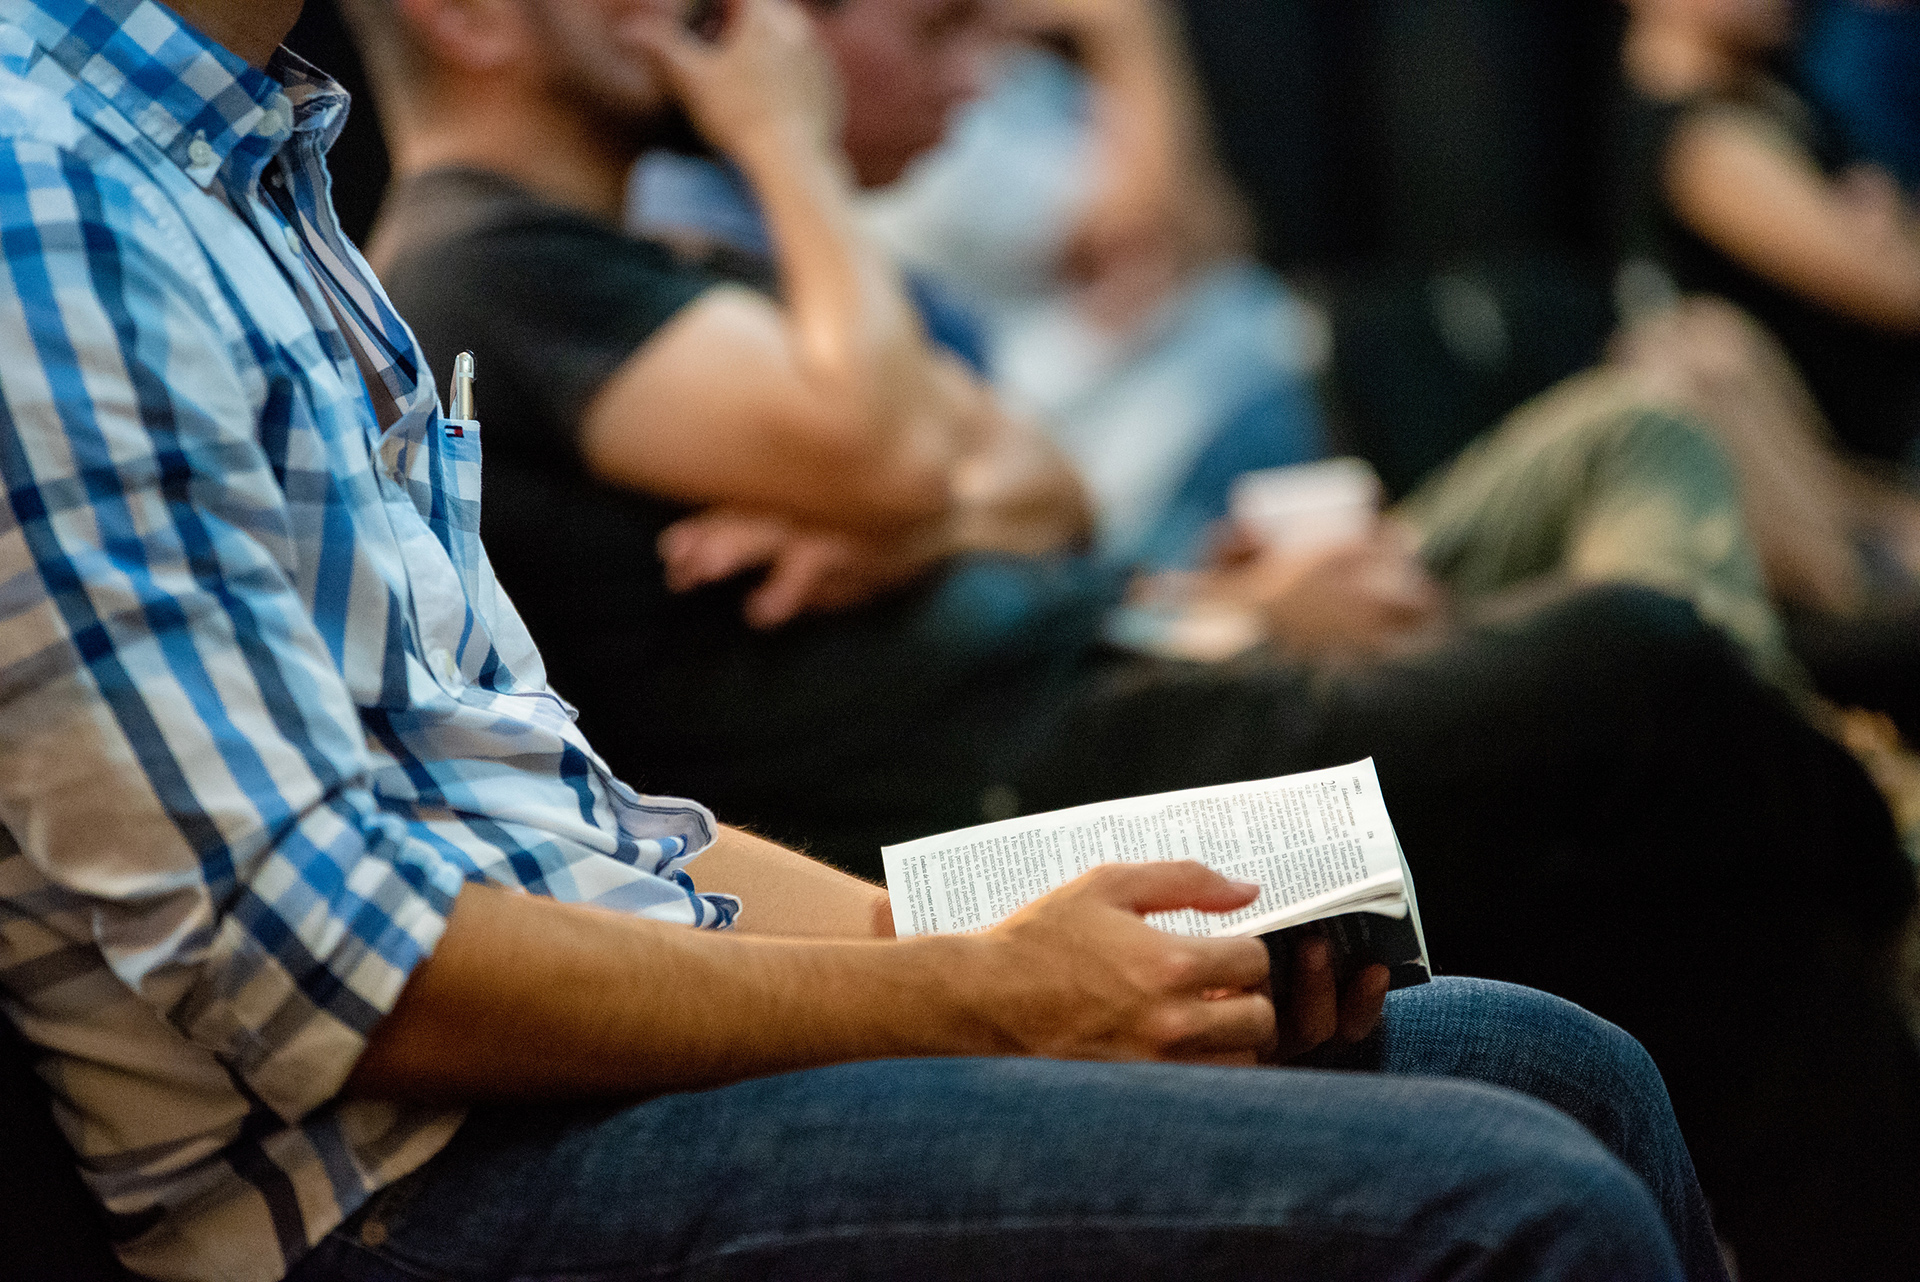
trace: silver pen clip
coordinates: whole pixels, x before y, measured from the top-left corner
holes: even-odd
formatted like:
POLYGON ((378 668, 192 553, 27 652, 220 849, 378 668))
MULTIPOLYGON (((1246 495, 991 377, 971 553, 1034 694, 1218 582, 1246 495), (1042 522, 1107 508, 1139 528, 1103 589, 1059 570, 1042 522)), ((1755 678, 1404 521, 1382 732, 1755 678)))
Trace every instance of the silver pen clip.
POLYGON ((472 352, 462 352, 455 359, 449 398, 448 417, 457 420, 474 420, 474 386, 476 379, 476 363, 472 352))

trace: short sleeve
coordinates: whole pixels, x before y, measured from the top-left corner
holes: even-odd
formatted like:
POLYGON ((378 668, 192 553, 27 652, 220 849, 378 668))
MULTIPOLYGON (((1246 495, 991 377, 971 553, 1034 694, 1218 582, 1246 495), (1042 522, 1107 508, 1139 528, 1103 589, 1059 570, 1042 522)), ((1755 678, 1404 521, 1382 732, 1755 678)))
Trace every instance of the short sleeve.
POLYGON ((577 456, 577 434, 586 406, 621 365, 686 306, 719 281, 715 275, 677 262, 666 249, 579 218, 542 212, 429 246, 395 264, 385 277, 390 296, 410 322, 434 370, 450 369, 457 353, 471 350, 478 359, 480 416, 488 425, 490 453, 544 450, 558 438, 577 456))

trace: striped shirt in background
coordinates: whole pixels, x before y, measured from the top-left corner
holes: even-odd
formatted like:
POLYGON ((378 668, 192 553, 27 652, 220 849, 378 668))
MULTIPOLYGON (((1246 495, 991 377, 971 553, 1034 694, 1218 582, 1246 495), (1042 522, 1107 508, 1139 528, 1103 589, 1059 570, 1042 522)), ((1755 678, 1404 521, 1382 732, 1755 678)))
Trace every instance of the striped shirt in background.
POLYGON ((680 866, 714 837, 712 816, 692 802, 643 798, 611 777, 546 684, 538 653, 494 581, 478 539, 479 428, 444 421, 419 349, 331 215, 323 154, 344 121, 346 94, 284 50, 261 74, 148 0, 0 0, 0 468, 8 498, 0 520, 0 1003, 46 1058, 60 1118, 131 1267, 159 1278, 273 1279, 371 1194, 436 1153, 459 1125, 459 1113, 336 1099, 373 1026, 435 943, 462 882, 480 880, 694 925, 729 925, 734 901, 695 893, 680 866), (400 414, 383 431, 335 313, 345 318, 400 414))

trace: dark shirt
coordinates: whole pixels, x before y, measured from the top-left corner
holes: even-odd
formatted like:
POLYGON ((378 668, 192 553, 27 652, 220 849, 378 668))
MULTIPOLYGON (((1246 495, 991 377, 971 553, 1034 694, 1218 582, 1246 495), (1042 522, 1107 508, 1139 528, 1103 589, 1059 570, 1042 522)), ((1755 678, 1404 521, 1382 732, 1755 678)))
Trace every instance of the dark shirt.
MULTIPOLYGON (((1682 291, 1719 295, 1744 309, 1781 341, 1841 440, 1860 455, 1886 460, 1900 459, 1920 430, 1920 339, 1856 322, 1752 272, 1698 235, 1674 212, 1664 186, 1665 159, 1676 130, 1691 113, 1712 108, 1718 101, 1705 95, 1669 102, 1630 92, 1622 122, 1618 217, 1623 255, 1653 260, 1665 268, 1682 291)), ((1729 104, 1764 114, 1800 142, 1825 172, 1835 173, 1853 158, 1802 102, 1779 85, 1729 104)))
POLYGON ((614 371, 682 308, 719 282, 757 284, 730 262, 681 262, 669 249, 539 199, 496 175, 445 169, 398 186, 381 215, 374 256, 398 309, 409 318, 435 369, 449 370, 456 352, 475 352, 484 447, 482 535, 497 574, 542 648, 553 686, 580 707, 582 729, 620 775, 641 788, 700 797, 730 821, 757 823, 783 836, 816 837, 844 818, 893 837, 978 820, 978 803, 1083 658, 1118 585, 1080 560, 969 558, 882 602, 761 634, 744 626, 740 611, 750 577, 682 595, 667 590, 655 542, 688 508, 594 479, 579 448, 581 412, 614 371))

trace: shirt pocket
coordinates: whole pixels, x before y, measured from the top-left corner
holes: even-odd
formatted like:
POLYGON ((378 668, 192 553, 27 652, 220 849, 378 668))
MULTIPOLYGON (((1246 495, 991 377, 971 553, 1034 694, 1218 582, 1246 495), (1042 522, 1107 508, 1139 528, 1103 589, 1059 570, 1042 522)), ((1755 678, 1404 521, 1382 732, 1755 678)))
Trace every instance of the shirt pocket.
POLYGON ((451 528, 478 538, 480 529, 481 497, 481 422, 476 419, 454 419, 436 415, 432 432, 441 492, 447 505, 446 521, 451 528))
MULTIPOLYGON (((477 657, 497 648, 499 591, 481 541, 481 421, 450 418, 436 412, 427 431, 427 450, 434 481, 429 524, 442 547, 458 581, 459 636, 452 646, 454 662, 468 682, 489 663, 477 657)), ((430 631, 434 623, 452 623, 452 610, 433 620, 421 619, 423 632, 430 631)), ((447 675, 435 672, 445 682, 447 675)))

